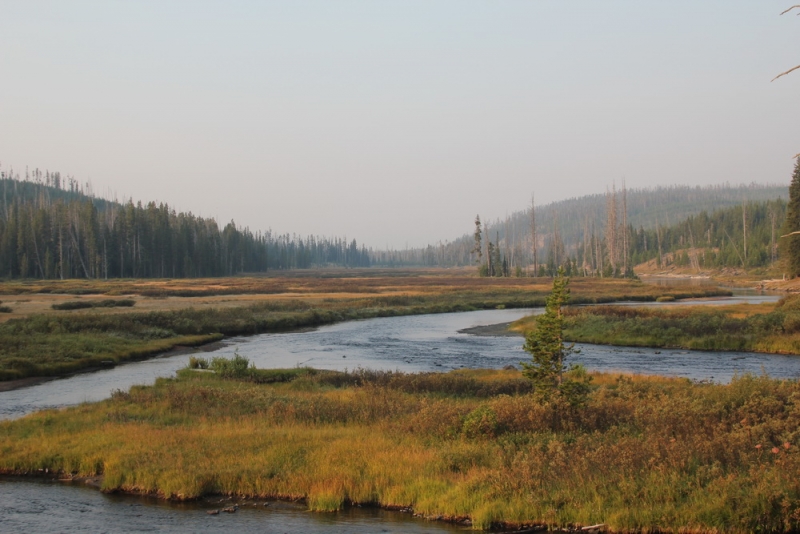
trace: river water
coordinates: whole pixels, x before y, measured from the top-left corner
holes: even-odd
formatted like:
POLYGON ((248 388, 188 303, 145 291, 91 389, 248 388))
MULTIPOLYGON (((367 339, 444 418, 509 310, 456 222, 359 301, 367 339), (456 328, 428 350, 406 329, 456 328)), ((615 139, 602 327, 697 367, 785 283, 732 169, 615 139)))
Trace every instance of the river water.
MULTIPOLYGON (((247 358, 260 368, 287 368, 303 366, 337 370, 364 368, 410 372, 429 371, 445 371, 461 368, 501 368, 530 358, 522 349, 522 338, 515 336, 483 336, 458 332, 472 327, 510 322, 541 310, 515 309, 382 318, 354 321, 325 326, 312 331, 260 335, 229 339, 221 348, 198 355, 208 358, 219 356, 230 357, 237 353, 247 358)), ((580 353, 571 358, 592 370, 688 377, 692 379, 728 382, 735 374, 764 372, 778 378, 800 378, 800 357, 738 352, 715 352, 619 347, 579 344, 580 353)), ((156 378, 170 376, 188 363, 190 353, 185 353, 121 365, 114 368, 47 382, 34 386, 0 393, 0 419, 15 418, 40 409, 66 406, 105 399, 116 389, 125 390, 136 384, 152 384, 156 378)), ((699 305, 715 305, 742 302, 758 303, 778 299, 775 295, 750 294, 741 292, 730 298, 701 299, 693 302, 699 305)), ((667 307, 686 303, 647 303, 667 307)), ((643 303, 623 303, 637 306, 643 303)))
MULTIPOLYGON (((326 326, 312 331, 263 335, 231 339, 218 349, 198 355, 205 357, 243 355, 262 368, 305 366, 338 370, 364 368, 406 371, 446 371, 459 368, 501 368, 529 358, 522 348, 521 336, 482 336, 459 331, 475 327, 509 322, 541 310, 491 310, 461 313, 369 319, 326 326)), ((204 504, 176 505, 138 497, 105 495, 88 488, 39 481, 0 480, 0 532, 72 532, 83 531, 110 532, 204 532, 236 530, 240 532, 410 532, 447 532, 458 527, 417 520, 406 514, 358 508, 336 514, 311 514, 294 505, 277 504, 267 507, 243 507, 235 514, 207 515, 204 504)), ((783 378, 800 378, 800 357, 732 352, 715 352, 577 345, 581 352, 571 358, 593 370, 666 375, 727 383, 737 373, 765 374, 783 378)), ((161 357, 0 393, 0 419, 13 419, 42 408, 67 406, 107 398, 114 389, 126 390, 134 384, 151 384, 158 377, 170 376, 189 362, 189 353, 161 357)), ((739 291, 732 299, 702 299, 696 304, 715 305, 742 302, 756 303, 775 300, 779 297, 739 291)), ((677 304, 658 303, 665 307, 677 304)))
POLYGON ((232 501, 226 500, 223 504, 206 502, 177 504, 144 497, 121 495, 108 495, 78 484, 67 484, 37 480, 0 479, 0 533, 150 533, 159 532, 182 533, 211 532, 312 534, 435 533, 457 532, 467 530, 462 527, 415 518, 409 514, 370 508, 353 508, 337 513, 311 513, 299 504, 274 502, 265 507, 262 503, 241 503, 238 512, 231 514, 208 515, 207 510, 228 506, 232 501))

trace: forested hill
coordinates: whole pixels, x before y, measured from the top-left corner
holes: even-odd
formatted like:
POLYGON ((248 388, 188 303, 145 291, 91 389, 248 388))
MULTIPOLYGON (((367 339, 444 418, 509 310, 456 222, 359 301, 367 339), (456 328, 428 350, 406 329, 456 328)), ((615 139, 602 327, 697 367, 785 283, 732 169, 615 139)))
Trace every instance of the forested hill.
POLYGON ((354 241, 348 242, 339 238, 274 235, 271 231, 255 232, 231 222, 220 228, 215 220, 177 211, 162 203, 120 203, 94 197, 73 179, 63 179, 59 173, 42 174, 36 171, 31 180, 21 180, 0 172, 0 277, 71 278, 151 277, 192 277, 233 275, 239 273, 329 265, 357 267, 370 265, 369 252, 354 241))
MULTIPOLYGON (((733 186, 727 185, 703 187, 677 186, 627 190, 610 188, 609 193, 579 197, 534 207, 538 263, 544 264, 554 249, 560 249, 563 256, 577 257, 579 247, 588 245, 591 240, 601 241, 607 237, 609 225, 622 225, 623 203, 626 208, 625 224, 634 229, 650 230, 659 227, 670 227, 702 212, 711 213, 715 211, 752 202, 763 202, 779 199, 788 200, 788 186, 751 184, 746 186, 733 186), (613 201, 615 210, 608 209, 613 201), (608 215, 615 212, 611 222, 608 215)), ((533 246, 531 226, 531 207, 504 218, 482 222, 484 255, 489 240, 502 252, 511 267, 530 265, 533 261, 533 246)), ((418 263, 443 266, 474 265, 476 258, 472 251, 475 245, 473 236, 474 226, 471 220, 464 222, 465 235, 449 242, 441 242, 426 248, 395 253, 394 263, 418 263)))
POLYGON ((672 265, 692 267, 697 270, 719 267, 765 267, 774 263, 778 257, 777 241, 780 235, 781 226, 786 216, 787 202, 781 198, 773 201, 752 202, 711 212, 704 211, 671 226, 646 229, 641 227, 632 231, 630 241, 632 265, 640 264, 653 259, 655 265, 662 268, 672 265))

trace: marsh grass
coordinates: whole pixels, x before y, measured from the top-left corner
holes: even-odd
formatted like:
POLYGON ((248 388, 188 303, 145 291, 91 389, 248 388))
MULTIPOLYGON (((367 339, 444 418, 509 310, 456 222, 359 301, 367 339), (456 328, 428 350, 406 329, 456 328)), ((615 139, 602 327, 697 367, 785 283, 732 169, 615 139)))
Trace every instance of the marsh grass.
POLYGON ((61 303, 55 303, 51 305, 52 309, 57 310, 71 310, 95 308, 126 307, 131 307, 135 305, 135 301, 132 299, 121 299, 117 300, 111 299, 106 299, 102 300, 98 300, 69 301, 61 303))
POLYGON ((227 379, 215 373, 185 370, 175 379, 159 379, 153 387, 135 387, 99 403, 33 414, 17 421, 0 423, 0 470, 6 473, 37 473, 43 469, 75 475, 103 475, 103 490, 149 493, 172 499, 190 499, 213 493, 304 500, 312 510, 335 510, 354 502, 413 508, 419 514, 452 519, 470 517, 476 528, 540 524, 559 526, 605 523, 614 531, 784 531, 800 528, 800 490, 796 476, 800 469, 800 387, 798 383, 751 376, 738 377, 729 385, 694 384, 687 380, 596 374, 588 404, 582 408, 539 403, 521 386, 519 371, 468 371, 415 375, 360 370, 349 373, 300 369, 267 371, 283 379, 260 385, 251 377, 227 379))
MULTIPOLYGON (((775 305, 741 305, 722 307, 704 307, 698 306, 663 309, 605 306, 586 308, 570 308, 565 310, 565 337, 568 341, 626 346, 668 347, 701 350, 719 350, 750 351, 789 354, 800 354, 800 295, 786 296, 775 305)), ((532 327, 536 319, 532 317, 522 320, 515 326, 523 331, 532 327)))
MULTIPOLYGON (((100 313, 94 309, 82 312, 39 314, 0 323, 0 381, 36 376, 58 376, 86 369, 148 357, 181 345, 195 345, 229 336, 249 335, 313 327, 349 320, 419 314, 453 312, 486 309, 542 306, 549 290, 546 279, 500 279, 487 281, 476 277, 410 276, 405 277, 341 278, 322 279, 302 278, 237 278, 190 281, 210 291, 265 291, 322 294, 324 298, 266 300, 249 306, 188 308, 154 312, 100 313), (409 289, 410 294, 384 294, 388 290, 409 289)), ((129 292, 139 288, 139 294, 160 287, 168 294, 189 288, 187 280, 109 281, 14 281, 2 284, 3 289, 34 292, 59 291, 129 292)), ((663 289, 628 280, 582 280, 573 284, 573 301, 577 303, 609 302, 615 300, 655 300, 663 289)), ((128 299, 86 300, 62 303, 69 308, 88 306, 127 306, 135 301, 128 299)), ((676 298, 709 294, 706 288, 692 288, 687 292, 675 293, 676 298)))

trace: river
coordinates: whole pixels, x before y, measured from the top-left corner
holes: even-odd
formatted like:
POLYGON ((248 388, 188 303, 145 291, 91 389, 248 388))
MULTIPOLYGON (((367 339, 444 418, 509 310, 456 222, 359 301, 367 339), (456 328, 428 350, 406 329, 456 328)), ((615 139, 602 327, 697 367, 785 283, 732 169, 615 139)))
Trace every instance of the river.
MULTIPOLYGON (((297 506, 279 502, 266 507, 243 505, 237 513, 210 516, 204 511, 212 505, 203 503, 177 505, 140 497, 107 495, 85 487, 32 480, 0 480, 0 532, 72 532, 83 531, 110 532, 193 532, 214 531, 310 533, 445 532, 459 530, 454 526, 428 522, 401 513, 370 509, 354 509, 335 514, 312 514, 297 506)), ((221 348, 200 354, 204 357, 230 356, 238 352, 262 368, 306 366, 328 369, 353 369, 358 367, 405 371, 445 371, 460 368, 501 368, 528 359, 519 336, 481 336, 460 331, 474 327, 509 322, 541 310, 489 310, 473 312, 371 319, 336 324, 305 332, 271 334, 229 339, 221 348)), ((727 383, 736 373, 766 373, 772 377, 800 378, 800 357, 734 352, 713 352, 597 346, 582 344, 573 359, 593 370, 666 375, 727 383)), ((42 408, 67 406, 107 398, 114 389, 125 390, 136 384, 151 384, 157 377, 170 376, 187 364, 190 354, 170 355, 0 393, 0 418, 13 419, 42 408)), ((701 299, 695 304, 716 305, 737 302, 757 303, 776 300, 778 296, 738 291, 732 299, 701 299)), ((675 303, 647 304, 669 307, 675 303)))
POLYGON ((95 489, 79 485, 26 479, 0 479, 0 532, 27 533, 148 533, 159 532, 182 533, 213 532, 310 534, 441 533, 464 531, 463 527, 416 518, 410 514, 370 508, 352 508, 336 513, 309 513, 304 506, 291 503, 273 502, 266 506, 261 503, 241 502, 238 511, 232 514, 208 515, 207 510, 228 506, 232 501, 225 500, 222 504, 205 501, 192 503, 171 503, 145 497, 101 493, 95 489))
MULTIPOLYGON (((325 326, 311 331, 260 335, 229 339, 218 349, 198 354, 204 357, 230 357, 237 353, 247 358, 260 368, 287 368, 303 366, 337 370, 365 368, 410 372, 429 371, 446 371, 459 368, 500 368, 518 364, 529 357, 522 349, 522 338, 515 336, 483 336, 459 332, 477 326, 509 322, 541 310, 513 309, 367 319, 325 326)), ((573 357, 573 362, 582 363, 592 370, 687 377, 692 379, 728 382, 735 374, 764 372, 778 378, 800 378, 800 357, 740 352, 716 352, 620 347, 579 344, 580 353, 573 357)), ((16 418, 40 409, 66 406, 105 399, 115 390, 128 390, 132 385, 153 383, 156 378, 170 376, 188 363, 190 353, 181 353, 118 366, 113 368, 46 382, 30 387, 0 393, 0 419, 16 418)), ((741 291, 731 298, 698 299, 696 305, 716 305, 739 302, 757 303, 777 300, 778 296, 741 291)), ((651 306, 669 307, 682 303, 646 303, 651 306)), ((643 303, 623 303, 637 306, 643 303)))

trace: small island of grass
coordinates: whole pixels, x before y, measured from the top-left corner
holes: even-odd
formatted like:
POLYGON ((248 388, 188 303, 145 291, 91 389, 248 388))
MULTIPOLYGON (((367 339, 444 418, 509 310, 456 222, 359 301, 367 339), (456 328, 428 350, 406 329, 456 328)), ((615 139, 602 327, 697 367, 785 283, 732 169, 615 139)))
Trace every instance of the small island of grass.
MULTIPOLYGON (((661 309, 657 308, 617 306, 573 307, 565 309, 564 338, 570 342, 662 348, 677 348, 697 350, 744 351, 783 354, 800 354, 800 295, 788 295, 776 304, 717 306, 690 306, 661 309)), ((513 323, 510 329, 520 332, 529 331, 536 323, 536 316, 530 316, 513 323)))
POLYGON ((307 369, 255 370, 244 361, 211 362, 209 367, 219 372, 185 369, 174 379, 159 379, 154 386, 138 386, 100 402, 57 411, 42 411, 16 421, 0 423, 0 471, 7 474, 57 473, 59 477, 102 476, 102 490, 152 494, 168 499, 192 499, 211 494, 304 501, 312 511, 336 510, 355 503, 412 510, 421 516, 472 523, 475 528, 606 524, 611 531, 677 530, 743 532, 800 529, 800 489, 795 478, 800 469, 797 399, 800 394, 798 382, 746 376, 726 385, 696 384, 684 379, 594 374, 586 405, 573 407, 556 399, 543 403, 531 394, 531 384, 517 371, 464 370, 447 373, 408 374, 360 370, 348 373, 307 369))

